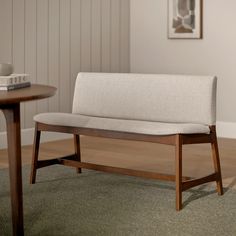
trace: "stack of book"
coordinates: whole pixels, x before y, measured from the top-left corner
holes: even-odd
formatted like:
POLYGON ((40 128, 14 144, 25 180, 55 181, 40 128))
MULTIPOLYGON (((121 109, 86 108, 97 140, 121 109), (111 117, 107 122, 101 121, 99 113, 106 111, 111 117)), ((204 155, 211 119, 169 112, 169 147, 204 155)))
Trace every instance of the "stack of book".
POLYGON ((0 76, 0 90, 5 90, 5 91, 17 89, 22 88, 28 87, 30 86, 29 75, 25 74, 12 74, 8 76, 0 76))

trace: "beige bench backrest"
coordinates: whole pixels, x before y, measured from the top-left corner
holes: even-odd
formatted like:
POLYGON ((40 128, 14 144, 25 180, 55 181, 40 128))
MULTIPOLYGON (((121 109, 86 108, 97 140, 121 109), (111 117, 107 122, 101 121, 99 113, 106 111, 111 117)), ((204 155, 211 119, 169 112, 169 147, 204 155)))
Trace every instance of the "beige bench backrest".
POLYGON ((108 73, 79 73, 76 81, 73 104, 73 113, 91 116, 139 120, 166 122, 189 123, 195 123, 211 125, 215 124, 216 118, 216 77, 210 76, 165 75, 157 74, 156 75, 144 74, 130 74, 108 73))

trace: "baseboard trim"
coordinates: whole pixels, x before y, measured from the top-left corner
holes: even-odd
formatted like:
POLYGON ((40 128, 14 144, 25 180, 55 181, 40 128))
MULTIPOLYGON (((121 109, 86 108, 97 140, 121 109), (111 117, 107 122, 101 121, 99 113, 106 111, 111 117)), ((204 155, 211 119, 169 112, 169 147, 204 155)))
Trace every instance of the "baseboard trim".
MULTIPOLYGON (((218 121, 216 126, 217 128, 217 136, 220 137, 227 138, 236 139, 236 123, 230 122, 226 122, 218 121)), ((46 142, 60 140, 72 138, 72 135, 60 133, 46 132, 42 132, 41 142, 46 142)), ((28 129, 24 129, 21 131, 21 135, 22 145, 30 145, 33 143, 34 129, 35 128, 30 128, 28 129)), ((0 149, 8 148, 7 147, 7 141, 6 132, 0 132, 0 149)))
MULTIPOLYGON (((72 138, 72 135, 68 134, 59 133, 51 132, 42 132, 41 139, 42 144, 44 142, 54 141, 66 139, 72 138)), ((28 129, 23 129, 21 132, 21 141, 22 145, 31 145, 33 142, 34 132, 34 128, 30 128, 28 129)), ((0 149, 3 149, 7 148, 7 139, 6 132, 0 132, 0 149)))
POLYGON ((236 139, 236 123, 234 122, 227 122, 219 121, 216 123, 217 131, 217 136, 220 137, 225 138, 236 139))

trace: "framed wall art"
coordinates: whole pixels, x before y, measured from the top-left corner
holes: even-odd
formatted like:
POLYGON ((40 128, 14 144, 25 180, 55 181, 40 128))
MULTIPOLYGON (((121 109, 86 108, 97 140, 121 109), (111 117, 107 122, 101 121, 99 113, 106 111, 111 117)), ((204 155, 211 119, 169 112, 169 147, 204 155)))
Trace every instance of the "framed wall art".
POLYGON ((168 38, 173 39, 201 39, 202 37, 202 0, 168 0, 168 38))

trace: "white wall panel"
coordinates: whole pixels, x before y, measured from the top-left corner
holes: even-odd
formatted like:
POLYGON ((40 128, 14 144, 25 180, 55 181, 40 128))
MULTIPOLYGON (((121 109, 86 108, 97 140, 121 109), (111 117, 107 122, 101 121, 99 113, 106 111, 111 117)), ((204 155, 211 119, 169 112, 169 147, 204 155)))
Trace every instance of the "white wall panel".
MULTIPOLYGON (((60 77, 60 45, 59 41, 60 33, 60 0, 49 0, 49 14, 48 25, 49 29, 48 34, 48 82, 49 84, 58 88, 60 87, 59 81, 60 77)), ((49 99, 49 111, 54 112, 59 111, 59 92, 57 92, 56 95, 49 99)))
POLYGON ((102 18, 101 11, 101 0, 92 0, 92 4, 91 23, 91 70, 94 72, 100 72, 101 70, 101 16, 102 18))
POLYGON ((59 58, 60 64, 59 62, 60 75, 59 88, 61 88, 59 91, 59 110, 62 112, 69 112, 71 111, 70 86, 70 5, 71 1, 69 0, 60 0, 60 25, 59 46, 60 44, 59 51, 60 49, 59 55, 60 60, 59 58))
MULTIPOLYGON (((0 41, 0 62, 7 62, 12 63, 12 24, 13 17, 12 13, 13 9, 12 4, 13 4, 12 0, 0 0, 0 32, 5 32, 1 34, 0 41)), ((4 131, 6 127, 4 117, 2 112, 0 110, 0 131, 4 131)))
MULTIPOLYGON (((36 65, 36 38, 37 34, 36 33, 37 29, 36 24, 37 17, 36 16, 37 11, 36 0, 25 0, 25 73, 29 74, 32 83, 36 83, 37 70, 36 65)), ((35 101, 31 102, 25 103, 25 113, 28 115, 25 115, 25 128, 32 127, 34 126, 33 117, 37 110, 35 105, 38 104, 35 101)))
MULTIPOLYGON (((29 73, 32 83, 47 84, 52 85, 58 88, 58 92, 54 97, 40 101, 27 103, 22 106, 22 128, 29 128, 34 126, 33 117, 36 113, 51 111, 70 112, 72 103, 75 79, 78 72, 82 71, 107 72, 113 71, 120 72, 129 72, 129 0, 0 0, 0 31, 5 33, 1 34, 0 43, 0 62, 9 62, 14 64, 16 73, 29 73)), ((5 122, 0 112, 0 131, 5 130, 5 122)))
MULTIPOLYGON (((46 84, 48 84, 48 20, 49 16, 48 11, 48 6, 49 0, 37 0, 37 38, 36 40, 37 42, 36 46, 37 52, 36 58, 37 57, 36 63, 37 69, 37 83, 46 84)), ((42 112, 46 112, 48 109, 48 101, 46 100, 41 100, 37 102, 37 112, 41 113, 42 112)))

